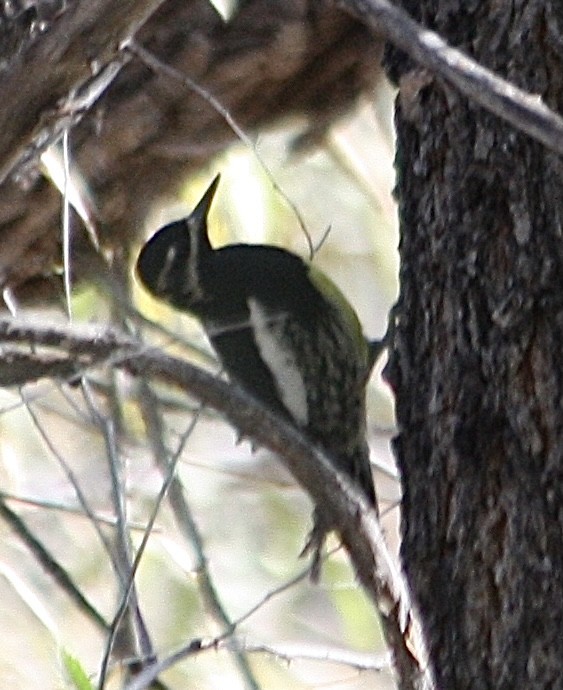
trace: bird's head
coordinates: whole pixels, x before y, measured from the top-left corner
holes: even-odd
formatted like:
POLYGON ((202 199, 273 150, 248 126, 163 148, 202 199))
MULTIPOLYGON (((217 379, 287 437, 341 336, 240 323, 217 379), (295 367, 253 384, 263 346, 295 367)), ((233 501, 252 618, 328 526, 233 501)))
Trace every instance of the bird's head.
POLYGON ((188 309, 205 297, 201 280, 202 263, 210 256, 213 251, 209 240, 207 226, 207 216, 221 176, 217 175, 212 182, 191 214, 186 218, 168 224, 155 233, 142 248, 136 263, 136 273, 143 286, 154 296, 178 308, 188 309))

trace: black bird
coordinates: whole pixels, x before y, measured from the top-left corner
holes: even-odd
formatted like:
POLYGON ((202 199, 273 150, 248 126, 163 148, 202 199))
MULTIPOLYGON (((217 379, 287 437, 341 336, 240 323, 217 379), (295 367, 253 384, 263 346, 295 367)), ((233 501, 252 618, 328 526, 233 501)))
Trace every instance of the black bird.
MULTIPOLYGON (((238 244, 213 249, 208 236, 207 217, 219 180, 217 175, 192 213, 186 218, 167 225, 155 233, 142 248, 135 267, 140 281, 153 295, 179 310, 188 312, 198 318, 229 376, 264 405, 293 424, 323 451, 336 468, 348 477, 373 506, 377 508, 366 437, 366 386, 378 349, 372 350, 364 336, 356 313, 339 290, 325 275, 293 253, 273 246, 238 244)), ((318 505, 315 511, 315 525, 305 551, 314 550, 312 576, 318 578, 321 548, 326 534, 331 528, 330 522, 318 505)))

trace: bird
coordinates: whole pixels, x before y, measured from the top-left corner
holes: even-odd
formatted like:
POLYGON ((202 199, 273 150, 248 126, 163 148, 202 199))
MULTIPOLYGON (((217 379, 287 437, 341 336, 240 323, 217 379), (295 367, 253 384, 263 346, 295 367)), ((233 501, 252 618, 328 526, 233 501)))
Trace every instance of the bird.
MULTIPOLYGON (((375 361, 381 349, 379 341, 369 342, 365 337, 357 314, 337 286, 310 262, 287 250, 272 245, 232 244, 215 249, 209 239, 207 219, 220 179, 217 174, 190 215, 161 227, 141 248, 136 264, 136 276, 148 292, 177 310, 191 314, 199 320, 228 377, 268 409, 293 425, 313 444, 319 447, 336 469, 345 475, 377 512, 377 504, 366 436, 366 387, 375 361)), ((311 578, 318 581, 324 541, 333 526, 321 506, 316 505, 313 518, 313 528, 302 554, 313 552, 311 578)))

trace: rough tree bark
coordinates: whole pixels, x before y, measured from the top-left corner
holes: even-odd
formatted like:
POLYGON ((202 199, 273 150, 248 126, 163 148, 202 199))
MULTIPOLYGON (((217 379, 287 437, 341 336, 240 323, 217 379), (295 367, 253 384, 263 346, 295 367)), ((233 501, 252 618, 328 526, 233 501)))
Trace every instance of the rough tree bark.
MULTIPOLYGON (((563 322, 562 161, 470 102, 392 49, 386 65, 401 87, 396 120, 398 135, 397 167, 401 225, 401 292, 395 315, 394 346, 386 373, 395 391, 399 431, 395 447, 404 485, 402 551, 406 572, 421 611, 439 689, 494 688, 563 688, 563 322)), ((555 111, 563 111, 563 12, 559 1, 498 3, 411 0, 400 3, 413 17, 506 78, 544 99, 555 111)))

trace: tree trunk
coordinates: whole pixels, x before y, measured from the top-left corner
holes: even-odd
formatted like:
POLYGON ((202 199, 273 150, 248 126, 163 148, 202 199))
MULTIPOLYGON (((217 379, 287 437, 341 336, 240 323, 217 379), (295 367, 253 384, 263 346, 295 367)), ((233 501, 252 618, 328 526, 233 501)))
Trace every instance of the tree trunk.
MULTIPOLYGON (((562 162, 545 149, 472 104, 393 49, 388 52, 387 67, 400 86, 397 115, 398 145, 397 160, 401 229, 401 292, 395 315, 394 346, 386 373, 395 391, 399 432, 394 446, 403 480, 403 558, 407 575, 420 610, 439 689, 449 690, 471 688, 563 688, 563 319, 562 162)), ((555 110, 561 112, 563 79, 562 46, 563 17, 560 2, 460 3, 452 0, 410 1, 400 3, 415 18, 502 76, 540 96, 555 110)))

